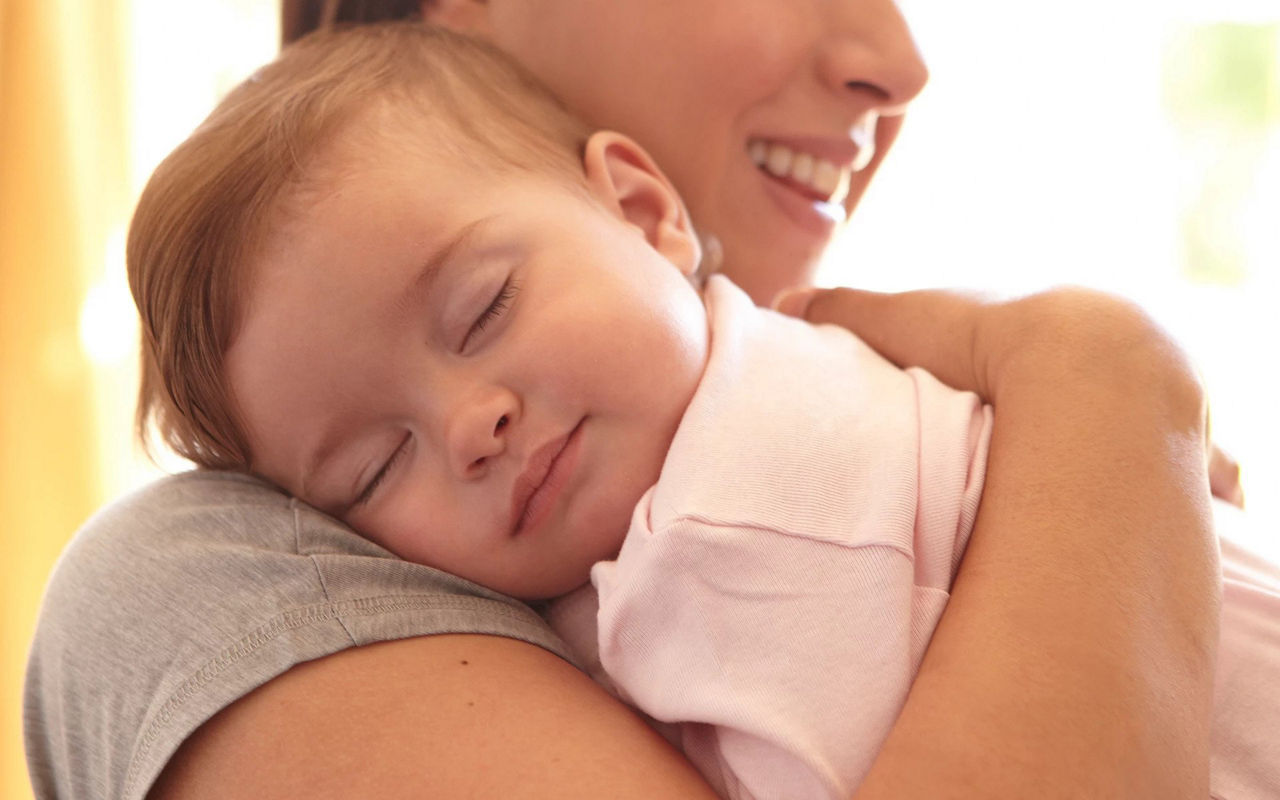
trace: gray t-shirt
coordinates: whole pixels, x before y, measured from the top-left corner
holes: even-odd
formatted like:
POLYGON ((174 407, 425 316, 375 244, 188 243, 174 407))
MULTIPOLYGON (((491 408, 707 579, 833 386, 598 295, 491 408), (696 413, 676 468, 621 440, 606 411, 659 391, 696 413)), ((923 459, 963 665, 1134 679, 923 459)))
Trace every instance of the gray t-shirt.
POLYGON ((568 658, 563 646, 539 616, 520 603, 440 571, 401 560, 327 516, 251 478, 235 474, 198 471, 164 479, 103 509, 80 530, 59 560, 46 592, 25 678, 24 725, 28 765, 37 798, 118 798, 141 800, 181 743, 215 713, 296 664, 368 643, 441 633, 478 633, 521 639, 568 658))

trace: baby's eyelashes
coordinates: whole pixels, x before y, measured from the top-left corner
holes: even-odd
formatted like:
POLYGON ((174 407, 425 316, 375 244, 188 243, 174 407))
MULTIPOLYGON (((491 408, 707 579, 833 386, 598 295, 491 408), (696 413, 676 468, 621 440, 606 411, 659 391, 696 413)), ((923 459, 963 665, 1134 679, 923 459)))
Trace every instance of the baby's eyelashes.
POLYGON ((518 286, 511 278, 507 278, 502 284, 487 306, 480 313, 472 324, 465 337, 462 344, 463 350, 477 336, 482 332, 489 323, 497 319, 506 311, 518 292, 518 286))
POLYGON ((367 507, 387 478, 398 465, 408 450, 411 434, 406 433, 397 446, 351 504, 351 508, 360 508, 367 507))

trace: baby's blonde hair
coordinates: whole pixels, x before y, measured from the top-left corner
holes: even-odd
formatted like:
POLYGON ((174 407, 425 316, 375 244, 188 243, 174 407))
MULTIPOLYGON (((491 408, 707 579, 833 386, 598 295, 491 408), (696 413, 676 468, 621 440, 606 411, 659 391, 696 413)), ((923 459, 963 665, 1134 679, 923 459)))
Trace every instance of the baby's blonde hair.
POLYGON ((318 155, 351 121, 378 105, 408 112, 437 138, 446 130, 448 158, 461 151, 499 167, 561 174, 582 182, 581 155, 590 131, 538 82, 496 48, 479 41, 416 23, 387 23, 316 33, 286 48, 279 57, 230 93, 198 129, 153 172, 134 213, 127 245, 128 280, 142 320, 142 374, 136 421, 140 438, 149 451, 155 439, 204 468, 249 469, 251 451, 224 374, 224 358, 237 330, 246 280, 245 264, 254 258, 282 204, 312 177, 318 155))

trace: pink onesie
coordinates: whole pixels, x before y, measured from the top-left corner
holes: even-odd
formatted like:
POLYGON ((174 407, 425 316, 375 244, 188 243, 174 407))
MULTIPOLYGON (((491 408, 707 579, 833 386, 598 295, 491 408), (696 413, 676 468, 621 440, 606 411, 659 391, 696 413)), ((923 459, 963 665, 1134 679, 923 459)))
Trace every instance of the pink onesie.
MULTIPOLYGON (((898 370, 842 328, 812 326, 755 308, 745 294, 721 277, 712 277, 704 294, 711 323, 711 354, 706 371, 670 448, 660 479, 640 501, 618 558, 593 567, 592 584, 552 603, 547 618, 603 685, 656 720, 722 796, 736 798, 851 798, 899 713, 944 605, 978 507, 992 416, 973 394, 956 392, 919 369, 898 370)), ((1251 601, 1267 601, 1246 620, 1271 638, 1257 647, 1258 635, 1222 636, 1246 654, 1236 672, 1249 681, 1235 707, 1255 697, 1271 704, 1264 718, 1254 712, 1250 725, 1280 720, 1266 673, 1280 679, 1280 594, 1273 569, 1269 591, 1259 576, 1249 586, 1251 601)), ((1214 752, 1214 790, 1227 798, 1275 797, 1280 756, 1271 736, 1246 729, 1226 754, 1214 752)))

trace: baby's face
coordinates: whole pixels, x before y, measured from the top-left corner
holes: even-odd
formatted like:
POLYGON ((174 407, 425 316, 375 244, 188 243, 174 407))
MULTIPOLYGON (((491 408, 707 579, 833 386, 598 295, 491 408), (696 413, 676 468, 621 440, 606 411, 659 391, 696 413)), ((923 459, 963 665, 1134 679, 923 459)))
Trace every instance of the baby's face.
POLYGON ((586 581, 591 563, 615 555, 637 500, 658 477, 664 456, 705 364, 707 341, 704 307, 684 275, 650 246, 640 230, 551 177, 507 173, 497 177, 474 165, 430 163, 399 148, 387 159, 354 158, 323 191, 308 192, 252 265, 243 324, 227 356, 228 377, 250 437, 255 470, 405 559, 436 567, 527 600, 563 594, 586 581))

